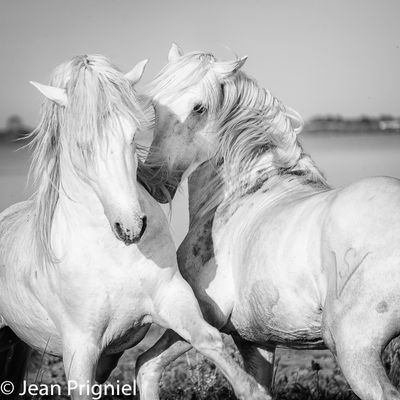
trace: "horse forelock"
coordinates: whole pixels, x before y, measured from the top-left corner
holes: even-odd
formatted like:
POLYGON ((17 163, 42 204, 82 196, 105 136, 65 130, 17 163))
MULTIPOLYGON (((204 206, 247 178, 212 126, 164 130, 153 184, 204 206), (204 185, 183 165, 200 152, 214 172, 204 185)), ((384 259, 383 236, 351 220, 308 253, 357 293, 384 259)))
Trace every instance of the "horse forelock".
POLYGON ((130 83, 119 70, 114 67, 103 55, 77 56, 56 68, 50 81, 50 85, 66 89, 68 103, 66 107, 60 107, 46 98, 43 104, 40 123, 30 136, 33 149, 33 156, 30 173, 35 189, 32 201, 35 217, 34 230, 36 251, 41 262, 45 264, 53 264, 57 262, 51 247, 51 232, 54 213, 58 202, 61 183, 61 153, 71 161, 71 166, 80 175, 81 166, 93 161, 100 146, 107 145, 106 127, 110 124, 119 124, 122 117, 131 123, 133 128, 146 129, 146 124, 151 123, 146 117, 146 110, 142 110, 130 83))
POLYGON ((177 97, 189 88, 201 82, 210 69, 212 62, 216 60, 212 54, 203 52, 191 52, 180 57, 176 60, 167 64, 156 76, 150 83, 145 86, 144 91, 145 93, 155 100, 164 95, 166 95, 173 97, 177 97))

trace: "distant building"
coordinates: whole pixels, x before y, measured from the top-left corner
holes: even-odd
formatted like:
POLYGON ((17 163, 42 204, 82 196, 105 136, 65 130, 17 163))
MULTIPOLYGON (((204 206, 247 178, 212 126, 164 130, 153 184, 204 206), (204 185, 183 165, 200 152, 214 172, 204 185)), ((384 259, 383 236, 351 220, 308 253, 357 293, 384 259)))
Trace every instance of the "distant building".
POLYGON ((400 120, 396 119, 391 119, 393 120, 381 120, 379 123, 379 127, 381 130, 385 130, 400 131, 400 120))

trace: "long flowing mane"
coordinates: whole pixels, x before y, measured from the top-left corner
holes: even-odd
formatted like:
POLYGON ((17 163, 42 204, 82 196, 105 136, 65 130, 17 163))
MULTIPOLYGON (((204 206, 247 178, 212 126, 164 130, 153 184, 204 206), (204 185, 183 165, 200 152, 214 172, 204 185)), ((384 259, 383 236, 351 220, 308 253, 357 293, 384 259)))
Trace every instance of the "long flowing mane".
POLYGON ((82 175, 80 166, 93 162, 98 149, 107 142, 106 127, 115 122, 121 117, 125 118, 137 127, 142 127, 148 122, 145 114, 139 106, 136 96, 129 82, 120 71, 111 64, 103 55, 85 55, 76 57, 58 67, 53 74, 50 83, 54 87, 65 88, 68 99, 68 105, 62 107, 46 99, 42 107, 41 120, 37 128, 31 134, 33 150, 33 157, 30 172, 36 190, 31 200, 34 211, 33 233, 38 255, 45 263, 52 263, 56 262, 51 246, 51 231, 53 219, 62 186, 61 178, 62 174, 61 155, 70 160, 70 164, 77 174, 82 175))
MULTIPOLYGON (((297 137, 303 127, 303 121, 299 114, 291 108, 287 107, 267 90, 259 86, 257 82, 240 70, 224 81, 221 87, 219 106, 214 111, 217 116, 217 130, 219 146, 212 160, 220 172, 209 183, 202 197, 197 201, 198 214, 203 216, 214 212, 215 208, 220 204, 226 195, 226 185, 228 181, 231 186, 231 193, 235 196, 242 196, 254 192, 274 177, 291 177, 301 184, 324 190, 329 187, 324 176, 314 163, 310 156, 305 153, 297 137)), ((217 102, 207 101, 211 106, 217 102)))
POLYGON ((236 182, 233 192, 241 196, 256 190, 273 176, 294 176, 301 184, 312 186, 323 190, 329 187, 324 177, 312 160, 303 150, 296 136, 303 129, 303 121, 298 113, 285 105, 267 90, 259 86, 257 82, 240 70, 221 80, 213 71, 214 65, 219 63, 211 53, 195 52, 186 54, 167 66, 156 78, 148 89, 149 94, 155 98, 159 95, 167 93, 176 96, 191 86, 202 83, 205 96, 201 103, 208 109, 208 118, 212 120, 218 139, 218 148, 210 160, 215 166, 217 172, 204 189, 203 195, 199 197, 196 207, 199 215, 212 214, 226 195, 226 185, 236 182))

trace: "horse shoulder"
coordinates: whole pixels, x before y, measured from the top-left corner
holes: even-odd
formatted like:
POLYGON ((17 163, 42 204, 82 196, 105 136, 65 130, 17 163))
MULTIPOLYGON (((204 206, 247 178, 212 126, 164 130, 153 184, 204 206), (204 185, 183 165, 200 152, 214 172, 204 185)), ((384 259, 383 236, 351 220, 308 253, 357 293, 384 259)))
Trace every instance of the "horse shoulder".
POLYGON ((387 201, 398 201, 400 198, 400 180, 395 178, 387 177, 372 177, 359 180, 344 187, 338 190, 338 194, 337 199, 341 201, 343 200, 351 204, 357 201, 362 201, 357 206, 367 206, 371 204, 376 204, 376 202, 387 201))

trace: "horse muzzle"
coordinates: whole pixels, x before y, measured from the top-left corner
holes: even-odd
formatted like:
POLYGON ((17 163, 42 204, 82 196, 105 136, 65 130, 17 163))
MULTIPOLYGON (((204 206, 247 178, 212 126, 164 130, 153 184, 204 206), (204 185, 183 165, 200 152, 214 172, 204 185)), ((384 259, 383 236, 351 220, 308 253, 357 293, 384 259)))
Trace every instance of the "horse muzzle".
POLYGON ((119 221, 115 222, 113 227, 113 231, 117 239, 123 241, 127 245, 138 243, 142 237, 146 229, 147 225, 147 218, 145 215, 137 218, 137 222, 135 227, 127 226, 123 224, 123 223, 119 221))

